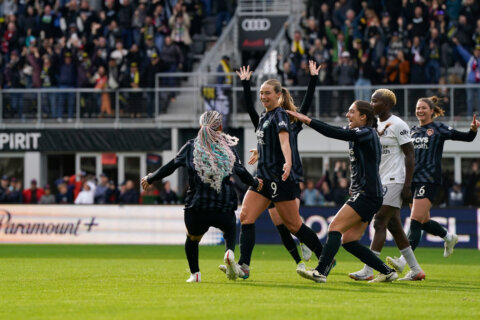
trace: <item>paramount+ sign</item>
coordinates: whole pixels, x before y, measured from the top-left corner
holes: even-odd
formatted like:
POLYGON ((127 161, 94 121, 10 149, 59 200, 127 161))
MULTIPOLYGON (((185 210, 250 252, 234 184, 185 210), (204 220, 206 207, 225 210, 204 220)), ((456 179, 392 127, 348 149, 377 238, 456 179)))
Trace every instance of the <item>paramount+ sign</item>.
POLYGON ((283 25, 286 20, 287 16, 270 16, 266 17, 252 16, 247 16, 239 18, 239 50, 254 51, 266 51, 269 46, 273 41, 279 32, 283 32, 283 25))

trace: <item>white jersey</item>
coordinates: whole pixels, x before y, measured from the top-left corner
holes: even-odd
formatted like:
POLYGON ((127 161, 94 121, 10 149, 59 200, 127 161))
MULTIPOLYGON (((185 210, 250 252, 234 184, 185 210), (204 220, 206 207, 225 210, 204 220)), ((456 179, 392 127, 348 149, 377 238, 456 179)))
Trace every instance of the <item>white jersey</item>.
POLYGON ((401 147, 401 145, 411 142, 410 129, 406 123, 398 117, 393 115, 383 122, 378 121, 378 133, 385 129, 386 124, 391 123, 380 137, 380 141, 382 148, 381 164, 380 162, 379 172, 381 179, 383 185, 395 183, 404 183, 406 171, 405 166, 405 157, 401 147))

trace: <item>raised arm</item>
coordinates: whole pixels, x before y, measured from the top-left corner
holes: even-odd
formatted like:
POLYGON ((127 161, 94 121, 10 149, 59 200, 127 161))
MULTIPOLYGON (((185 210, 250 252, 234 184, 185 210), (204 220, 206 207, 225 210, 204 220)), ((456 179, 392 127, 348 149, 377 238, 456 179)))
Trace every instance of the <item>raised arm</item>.
POLYGON ((240 70, 236 72, 240 79, 242 83, 246 108, 252 122, 256 130, 259 122, 259 116, 255 109, 253 102, 250 85, 250 79, 252 72, 249 66, 242 66, 240 70))
POLYGON ((288 114, 296 118, 300 121, 309 126, 313 129, 322 134, 328 137, 341 140, 348 141, 353 141, 357 140, 357 136, 353 130, 348 130, 340 127, 332 126, 328 124, 318 120, 312 119, 305 115, 287 110, 288 114))
POLYGON ((311 105, 312 100, 315 92, 315 88, 317 83, 319 71, 321 68, 321 64, 317 69, 316 62, 312 60, 309 61, 310 78, 306 95, 305 95, 301 105, 300 112, 300 113, 305 114, 307 114, 308 110, 311 105))
POLYGON ((477 130, 480 125, 480 121, 476 120, 476 114, 474 114, 470 129, 468 132, 462 132, 452 129, 451 132, 451 140, 463 141, 470 142, 474 140, 477 134, 477 130))

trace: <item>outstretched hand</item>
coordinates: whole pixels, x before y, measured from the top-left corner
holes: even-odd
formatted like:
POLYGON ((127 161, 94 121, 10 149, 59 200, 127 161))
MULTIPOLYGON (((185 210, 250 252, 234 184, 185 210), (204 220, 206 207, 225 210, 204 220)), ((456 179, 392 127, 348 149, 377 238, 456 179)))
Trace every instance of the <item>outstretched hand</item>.
POLYGON ((143 190, 146 191, 150 185, 147 180, 148 176, 147 174, 146 176, 144 176, 141 180, 141 185, 143 190))
POLYGON ((480 127, 480 121, 478 120, 476 120, 476 113, 475 115, 474 113, 473 118, 470 128, 472 131, 477 132, 478 127, 480 127))
POLYGON ((255 164, 258 160, 258 153, 257 149, 252 149, 248 151, 252 153, 249 159, 248 164, 251 165, 255 164))
POLYGON ((253 71, 250 70, 250 66, 248 65, 247 67, 243 66, 238 70, 240 71, 236 71, 237 75, 239 76, 240 80, 250 80, 251 74, 252 76, 253 71))
POLYGON ((317 66, 319 67, 317 69, 316 61, 312 60, 309 60, 309 66, 310 74, 311 76, 315 76, 318 75, 321 68, 321 65, 317 66))
POLYGON ((311 118, 301 113, 288 110, 286 110, 287 113, 292 116, 296 118, 303 123, 308 124, 306 125, 310 124, 311 120, 311 118))

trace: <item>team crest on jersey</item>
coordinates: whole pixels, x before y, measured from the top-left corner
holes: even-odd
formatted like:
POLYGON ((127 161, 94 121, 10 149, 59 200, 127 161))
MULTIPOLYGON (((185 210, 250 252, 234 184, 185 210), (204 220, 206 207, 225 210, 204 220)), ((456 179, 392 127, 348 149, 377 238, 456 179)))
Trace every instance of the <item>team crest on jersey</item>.
POLYGON ((268 120, 266 120, 263 125, 263 129, 264 129, 269 125, 270 121, 268 120))
POLYGON ((432 136, 434 133, 434 129, 431 129, 431 128, 426 131, 426 132, 428 136, 432 136))

